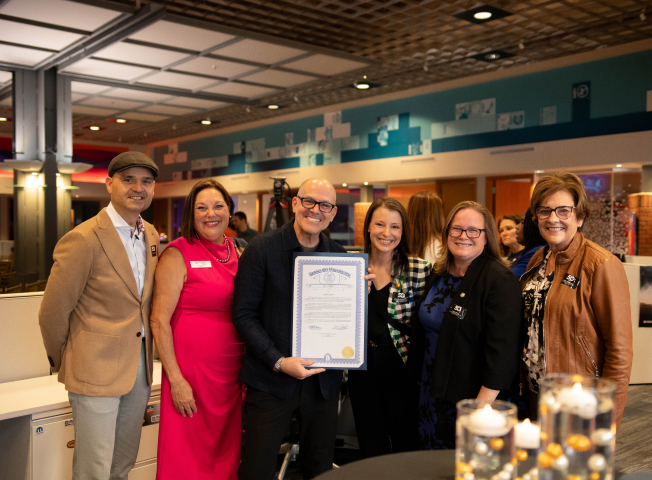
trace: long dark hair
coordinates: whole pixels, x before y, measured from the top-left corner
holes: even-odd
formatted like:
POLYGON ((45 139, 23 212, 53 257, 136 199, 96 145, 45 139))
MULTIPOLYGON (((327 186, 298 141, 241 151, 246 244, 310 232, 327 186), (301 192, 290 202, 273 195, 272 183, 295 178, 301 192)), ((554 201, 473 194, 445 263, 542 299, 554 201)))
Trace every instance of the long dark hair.
POLYGON ((542 236, 539 229, 537 221, 530 208, 528 208, 523 217, 522 226, 525 250, 527 251, 538 246, 546 245, 546 241, 542 236))
POLYGON ((409 243, 409 224, 406 209, 396 200, 389 197, 379 197, 372 203, 367 212, 365 219, 363 232, 364 238, 364 253, 370 253, 371 249, 371 244, 369 228, 372 216, 375 210, 382 207, 392 211, 396 211, 400 214, 402 222, 402 236, 400 242, 394 251, 394 255, 398 255, 398 260, 399 268, 408 268, 409 243))

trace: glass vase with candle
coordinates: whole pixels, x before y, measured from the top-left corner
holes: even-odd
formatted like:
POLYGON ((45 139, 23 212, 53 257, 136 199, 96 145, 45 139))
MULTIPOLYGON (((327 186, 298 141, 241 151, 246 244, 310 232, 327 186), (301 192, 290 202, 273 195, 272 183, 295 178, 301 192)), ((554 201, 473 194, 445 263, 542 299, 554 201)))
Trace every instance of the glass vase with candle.
POLYGON ((615 384, 607 379, 571 374, 550 374, 543 378, 540 387, 539 412, 541 427, 542 448, 538 457, 539 471, 539 480, 556 480, 560 479, 579 480, 612 480, 616 432, 613 396, 615 384))
POLYGON ((456 443, 456 476, 465 480, 510 480, 514 478, 516 462, 514 455, 513 432, 517 419, 517 407, 509 402, 499 401, 489 402, 477 399, 469 399, 457 402, 456 443))
POLYGON ((540 426, 534 423, 531 423, 529 419, 525 419, 524 421, 516 425, 514 431, 514 442, 516 450, 515 454, 517 462, 516 475, 517 479, 528 480, 537 480, 538 472, 537 458, 539 453, 540 443, 540 426))

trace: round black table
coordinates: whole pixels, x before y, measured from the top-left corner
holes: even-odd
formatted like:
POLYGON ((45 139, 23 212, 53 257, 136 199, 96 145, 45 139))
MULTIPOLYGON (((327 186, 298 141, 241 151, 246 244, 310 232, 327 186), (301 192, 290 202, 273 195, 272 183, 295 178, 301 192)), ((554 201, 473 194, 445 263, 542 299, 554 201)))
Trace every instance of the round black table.
POLYGON ((365 480, 404 479, 453 480, 455 475, 455 450, 435 450, 433 451, 423 451, 400 453, 370 458, 347 464, 320 475, 315 480, 365 480))

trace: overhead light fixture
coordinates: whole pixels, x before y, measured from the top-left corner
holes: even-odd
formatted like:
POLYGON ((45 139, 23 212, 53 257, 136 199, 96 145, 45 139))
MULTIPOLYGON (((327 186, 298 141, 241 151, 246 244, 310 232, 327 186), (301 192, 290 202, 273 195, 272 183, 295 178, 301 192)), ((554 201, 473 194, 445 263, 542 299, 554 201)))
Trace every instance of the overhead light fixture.
POLYGON ((503 59, 516 56, 514 54, 501 50, 494 50, 492 51, 486 52, 478 54, 468 57, 468 58, 472 58, 481 61, 488 62, 492 62, 501 59, 503 59))
POLYGON ((39 174, 36 172, 31 172, 31 175, 35 176, 39 174))
POLYGON ((343 187, 347 187, 347 183, 343 183, 342 186, 343 187))
POLYGON ((544 171, 542 170, 536 170, 535 173, 538 174, 544 173, 544 171))
POLYGON ((93 131, 99 131, 100 129, 100 127, 98 126, 90 126, 89 129, 93 131))
POLYGON ((366 82, 355 82, 354 85, 357 89, 361 90, 365 90, 370 88, 370 84, 366 82))
POLYGON ((61 175, 61 174, 57 172, 56 175, 58 177, 62 176, 61 175))
POLYGON ((116 123, 125 124, 123 123, 127 123, 129 122, 125 119, 120 118, 116 119, 116 123))
POLYGON ((8 118, 6 117, 0 117, 0 122, 4 122, 8 121, 8 118))
POLYGON ((621 168, 622 166, 622 164, 617 164, 616 166, 617 168, 621 168))
POLYGON ((200 123, 203 125, 211 125, 212 123, 210 119, 204 119, 203 121, 202 119, 200 123))
POLYGON ((275 110, 279 109, 279 105, 275 104, 271 104, 267 105, 267 107, 269 110, 275 110))
POLYGON ((370 183, 365 181, 363 184, 366 186, 370 185, 368 184, 370 183))
POLYGON ((512 15, 512 13, 489 5, 482 5, 480 6, 452 16, 472 23, 480 24, 506 17, 512 15))

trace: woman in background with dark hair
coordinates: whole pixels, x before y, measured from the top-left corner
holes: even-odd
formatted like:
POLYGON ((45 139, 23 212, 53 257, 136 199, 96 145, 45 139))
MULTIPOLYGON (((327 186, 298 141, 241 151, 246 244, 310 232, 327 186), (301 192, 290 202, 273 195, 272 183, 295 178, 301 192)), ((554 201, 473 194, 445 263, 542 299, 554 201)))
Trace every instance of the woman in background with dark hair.
POLYGON ((520 258, 524 251, 524 246, 517 241, 516 230, 517 232, 517 227, 522 221, 520 215, 504 215, 498 222, 498 228, 500 252, 502 257, 505 257, 509 268, 512 268, 520 258))
POLYGON ((498 242, 494 218, 487 208, 475 202, 465 201, 455 206, 448 216, 446 224, 446 239, 413 320, 412 343, 409 361, 410 375, 421 383, 419 398, 419 433, 421 449, 451 449, 455 447, 456 401, 477 397, 492 403, 501 393, 501 399, 508 397, 516 383, 519 360, 520 336, 523 309, 518 280, 504 264, 499 255, 498 242))
POLYGON ((397 200, 382 196, 374 201, 367 212, 364 225, 364 251, 369 254, 369 271, 376 275, 368 295, 368 338, 366 371, 349 370, 349 388, 360 449, 365 457, 369 457, 412 450, 416 449, 416 410, 417 384, 409 381, 405 363, 408 353, 411 316, 424 287, 431 268, 429 263, 419 258, 408 256, 409 232, 406 210, 397 200))
POLYGON ((433 192, 425 191, 419 191, 410 198, 408 205, 407 213, 410 232, 410 252, 415 256, 424 259, 430 263, 433 264, 441 246, 444 224, 443 205, 439 196, 433 192))
POLYGON ((243 361, 244 345, 232 323, 232 310, 234 283, 240 252, 233 240, 224 234, 234 209, 233 201, 224 187, 213 179, 199 181, 192 189, 185 202, 181 225, 181 237, 170 243, 160 257, 155 276, 154 293, 150 323, 163 366, 162 390, 157 462, 157 480, 200 479, 237 480, 240 460, 242 426, 241 422, 242 386, 238 376, 243 361))
POLYGON ((535 253, 547 243, 542 236, 534 216, 529 207, 523 216, 523 220, 516 226, 516 237, 519 244, 524 246, 523 252, 519 260, 511 266, 512 272, 518 277, 524 274, 527 266, 530 260, 535 253))

